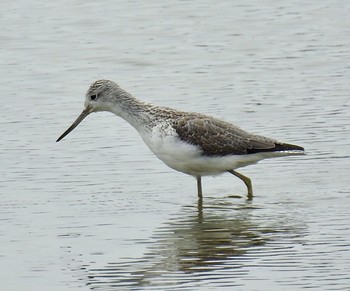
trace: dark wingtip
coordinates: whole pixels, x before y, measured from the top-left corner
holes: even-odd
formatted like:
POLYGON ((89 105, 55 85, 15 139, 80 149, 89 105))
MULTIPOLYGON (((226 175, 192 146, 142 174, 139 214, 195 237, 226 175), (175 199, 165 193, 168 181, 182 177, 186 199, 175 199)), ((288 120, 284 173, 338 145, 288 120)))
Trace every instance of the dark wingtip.
POLYGON ((279 144, 276 144, 275 147, 277 151, 304 151, 304 148, 300 146, 291 144, 283 143, 279 144))
POLYGON ((275 143, 275 147, 267 148, 263 149, 259 149, 253 148, 247 150, 247 153, 250 154, 258 153, 263 152, 282 152, 293 151, 304 152, 304 148, 300 146, 291 144, 283 143, 275 143))

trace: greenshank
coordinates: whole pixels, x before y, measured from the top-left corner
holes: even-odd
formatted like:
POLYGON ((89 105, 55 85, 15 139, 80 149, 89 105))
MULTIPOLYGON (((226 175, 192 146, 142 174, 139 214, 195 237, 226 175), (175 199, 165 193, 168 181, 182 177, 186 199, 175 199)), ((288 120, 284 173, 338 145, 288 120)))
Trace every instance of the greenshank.
POLYGON ((85 101, 85 109, 73 123, 57 140, 57 143, 73 130, 83 119, 93 112, 108 111, 122 118, 137 130, 145 143, 158 158, 171 168, 190 175, 196 178, 198 198, 202 198, 202 187, 201 180, 202 176, 222 174, 228 172, 234 175, 243 181, 247 187, 249 200, 253 198, 253 191, 251 179, 236 171, 236 169, 255 163, 263 159, 268 158, 304 154, 304 148, 300 146, 281 142, 264 136, 249 133, 234 125, 210 116, 198 113, 180 111, 170 108, 158 106, 140 101, 113 81, 107 80, 98 80, 91 85, 86 94, 85 101))

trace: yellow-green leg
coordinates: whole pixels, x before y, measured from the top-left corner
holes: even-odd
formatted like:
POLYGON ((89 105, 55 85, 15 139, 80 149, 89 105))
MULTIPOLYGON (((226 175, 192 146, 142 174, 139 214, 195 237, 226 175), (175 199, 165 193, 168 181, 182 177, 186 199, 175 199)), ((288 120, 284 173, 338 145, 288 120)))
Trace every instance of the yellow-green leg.
POLYGON ((253 192, 251 180, 249 177, 243 175, 236 171, 232 170, 228 170, 228 172, 234 175, 239 178, 244 182, 247 187, 248 191, 248 193, 247 195, 249 200, 251 200, 253 197, 253 192))

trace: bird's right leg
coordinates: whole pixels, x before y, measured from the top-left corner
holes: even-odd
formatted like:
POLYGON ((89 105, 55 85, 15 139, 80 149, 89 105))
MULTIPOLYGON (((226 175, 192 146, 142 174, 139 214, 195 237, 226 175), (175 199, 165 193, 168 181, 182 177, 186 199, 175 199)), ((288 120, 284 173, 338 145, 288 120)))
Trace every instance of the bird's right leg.
POLYGON ((198 198, 202 199, 202 187, 201 180, 201 176, 197 176, 196 178, 197 180, 197 184, 198 198))

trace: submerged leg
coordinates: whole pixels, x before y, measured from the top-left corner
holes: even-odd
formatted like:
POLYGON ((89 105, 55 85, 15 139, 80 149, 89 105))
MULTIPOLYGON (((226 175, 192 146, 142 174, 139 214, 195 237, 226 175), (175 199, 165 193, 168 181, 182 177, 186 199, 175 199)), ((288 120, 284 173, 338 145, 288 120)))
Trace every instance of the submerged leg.
POLYGON ((239 178, 244 182, 247 187, 248 191, 248 198, 249 200, 253 198, 253 192, 251 180, 250 178, 241 174, 236 171, 232 170, 228 170, 228 172, 234 175, 239 178))
POLYGON ((201 176, 197 176, 196 178, 197 180, 197 184, 198 196, 201 200, 202 196, 202 189, 201 180, 201 176))

